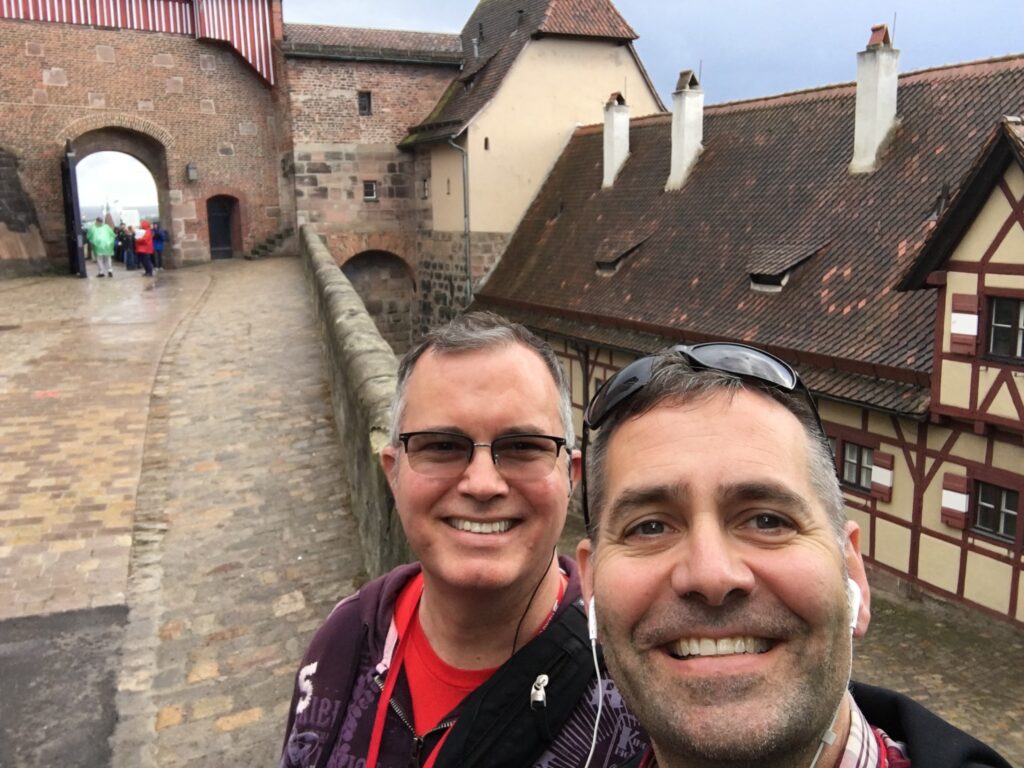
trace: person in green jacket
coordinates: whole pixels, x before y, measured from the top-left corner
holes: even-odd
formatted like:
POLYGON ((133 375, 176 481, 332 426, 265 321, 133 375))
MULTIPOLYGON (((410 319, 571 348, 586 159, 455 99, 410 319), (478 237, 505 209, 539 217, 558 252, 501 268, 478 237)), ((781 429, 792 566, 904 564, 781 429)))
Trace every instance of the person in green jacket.
POLYGON ((113 229, 98 216, 95 223, 88 231, 86 236, 94 254, 99 270, 98 277, 113 277, 112 266, 112 257, 114 252, 115 236, 113 229))

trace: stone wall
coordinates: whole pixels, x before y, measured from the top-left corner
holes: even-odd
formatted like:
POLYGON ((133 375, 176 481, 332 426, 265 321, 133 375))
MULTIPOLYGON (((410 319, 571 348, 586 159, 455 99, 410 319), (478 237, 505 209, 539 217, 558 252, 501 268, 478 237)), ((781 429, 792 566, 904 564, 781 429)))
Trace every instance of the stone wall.
POLYGON ((367 310, 381 334, 397 355, 405 354, 411 346, 415 291, 415 279, 409 265, 392 254, 378 251, 368 251, 348 260, 341 269, 363 300, 367 310))
POLYGON ((339 268, 318 235, 309 226, 303 226, 300 237, 303 261, 309 278, 322 331, 334 413, 346 463, 350 508, 356 516, 366 568, 371 578, 398 564, 412 559, 385 476, 378 460, 378 452, 387 443, 390 423, 390 407, 397 381, 397 364, 394 353, 377 330, 360 297, 339 268))
POLYGON ((59 161, 69 139, 81 157, 107 148, 128 151, 147 164, 158 184, 162 222, 172 235, 167 257, 171 264, 209 259, 206 200, 215 194, 231 194, 246 205, 243 251, 249 249, 291 223, 294 207, 282 171, 291 156, 286 120, 277 120, 278 97, 239 56, 217 43, 196 40, 188 36, 40 22, 0 21, 0 52, 5 62, 4 78, 0 78, 0 99, 5 104, 0 120, 0 145, 19 157, 24 188, 33 202, 50 260, 63 267, 66 247, 59 161), (193 182, 186 178, 186 164, 195 163, 199 178, 193 182))
POLYGON ((38 270, 47 264, 44 244, 40 235, 34 208, 31 201, 23 190, 19 176, 17 158, 0 147, 0 277, 38 270))
MULTIPOLYGON (((469 302, 463 232, 421 232, 417 240, 419 305, 419 327, 414 329, 415 335, 420 335, 431 328, 449 321, 464 309, 469 302)), ((477 286, 488 276, 507 246, 512 235, 504 233, 471 232, 470 251, 474 282, 477 286)))

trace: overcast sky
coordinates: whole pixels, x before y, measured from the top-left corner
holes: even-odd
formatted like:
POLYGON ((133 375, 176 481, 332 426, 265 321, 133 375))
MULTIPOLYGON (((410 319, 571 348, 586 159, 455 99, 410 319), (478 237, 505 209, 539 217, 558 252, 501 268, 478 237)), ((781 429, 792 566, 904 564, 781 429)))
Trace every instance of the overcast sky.
MULTIPOLYGON (((748 0, 615 0, 615 5, 639 35, 637 48, 667 106, 680 69, 702 70, 701 80, 708 104, 767 95, 832 83, 852 81, 855 77, 855 53, 865 47, 873 23, 888 23, 891 29, 896 14, 894 45, 901 50, 901 72, 941 65, 1024 52, 1024 0, 832 0, 771 2, 748 0)), ((458 32, 477 3, 470 0, 283 0, 285 21, 364 27, 458 32)))
MULTIPOLYGON (((637 49, 666 105, 671 107, 671 94, 681 69, 701 70, 701 82, 709 104, 774 94, 833 83, 852 81, 855 77, 855 54, 866 45, 872 24, 886 22, 894 32, 894 45, 901 50, 901 72, 942 65, 1024 52, 1024 0, 832 0, 772 2, 754 0, 615 0, 617 7, 638 34, 637 49)), ((473 0, 283 0, 285 21, 363 27, 458 32, 476 6, 473 0)), ((102 204, 105 194, 129 207, 157 204, 152 178, 138 162, 118 153, 98 153, 83 160, 79 167, 81 200, 85 204, 102 204)))
POLYGON ((157 205, 157 195, 155 183, 150 173, 140 161, 126 154, 118 152, 97 152, 86 157, 76 164, 80 205, 95 206, 109 202, 111 207, 132 208, 157 205))

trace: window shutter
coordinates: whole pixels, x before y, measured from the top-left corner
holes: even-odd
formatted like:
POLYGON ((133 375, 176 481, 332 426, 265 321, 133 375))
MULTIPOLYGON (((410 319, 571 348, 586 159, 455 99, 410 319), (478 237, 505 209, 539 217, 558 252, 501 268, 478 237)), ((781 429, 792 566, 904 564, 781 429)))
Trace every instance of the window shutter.
POLYGON ((978 334, 979 314, 979 299, 977 295, 971 294, 952 294, 952 309, 950 321, 950 352, 954 354, 972 356, 976 355, 978 334))
POLYGON ((871 478, 871 492, 874 497, 884 502, 890 502, 892 492, 894 455, 875 450, 873 454, 873 462, 871 478))
POLYGON ((968 481, 965 476, 945 473, 943 478, 941 519, 944 524, 952 528, 963 530, 967 528, 969 499, 968 490, 968 481))

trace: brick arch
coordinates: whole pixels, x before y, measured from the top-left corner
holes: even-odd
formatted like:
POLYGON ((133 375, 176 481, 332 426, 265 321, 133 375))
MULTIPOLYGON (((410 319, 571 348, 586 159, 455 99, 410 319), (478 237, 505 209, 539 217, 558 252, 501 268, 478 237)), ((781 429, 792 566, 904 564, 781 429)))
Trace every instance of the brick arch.
POLYGON ((382 336, 392 347, 396 354, 404 354, 411 345, 416 287, 415 274, 406 260, 392 252, 380 250, 367 250, 356 254, 347 259, 341 269, 359 294, 382 336))
POLYGON ((89 115, 75 120, 65 126, 56 137, 56 142, 62 148, 68 139, 74 141, 84 134, 94 131, 106 129, 123 129, 144 134, 163 145, 165 150, 170 148, 174 142, 173 134, 158 124, 140 117, 120 114, 89 115))
MULTIPOLYGON (((153 178, 157 191, 159 219, 163 228, 169 232, 169 238, 165 245, 168 266, 179 266, 173 255, 177 238, 172 226, 170 195, 170 185, 167 148, 159 139, 147 133, 123 126, 111 124, 110 120, 102 120, 100 126, 79 132, 70 140, 80 160, 98 152, 119 152, 135 158, 147 169, 153 178)), ((75 122, 80 127, 85 127, 85 120, 75 122)))

